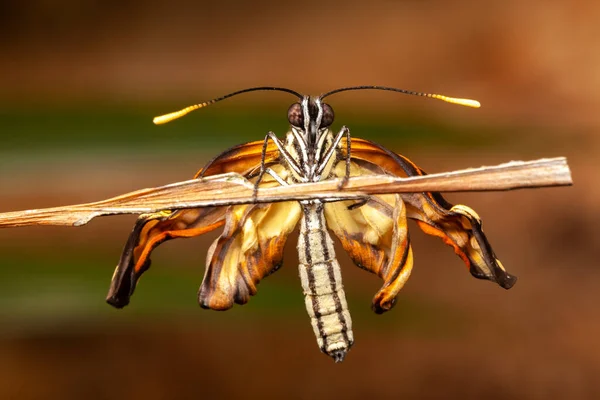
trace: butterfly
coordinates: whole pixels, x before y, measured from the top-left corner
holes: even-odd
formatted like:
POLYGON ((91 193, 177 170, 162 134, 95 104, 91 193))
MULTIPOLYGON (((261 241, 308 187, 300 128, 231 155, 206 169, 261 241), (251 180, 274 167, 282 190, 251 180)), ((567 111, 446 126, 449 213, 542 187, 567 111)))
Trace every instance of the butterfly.
MULTIPOLYGON (((290 234, 299 224, 298 255, 299 274, 307 310, 320 350, 338 362, 342 361, 354 342, 352 323, 343 287, 341 270, 335 254, 332 233, 357 266, 380 277, 384 284, 373 298, 372 309, 378 314, 392 309, 413 268, 413 255, 406 220, 413 219, 424 233, 443 239, 464 262, 474 277, 492 281, 508 290, 517 279, 508 273, 494 253, 482 229, 482 221, 474 210, 464 205, 452 205, 436 192, 369 195, 358 199, 312 198, 296 201, 245 204, 159 211, 140 215, 127 241, 111 281, 107 302, 118 309, 127 306, 141 276, 151 265, 151 253, 160 244, 170 239, 195 237, 220 228, 221 234, 208 249, 205 274, 198 293, 199 305, 205 309, 226 310, 237 304, 245 304, 256 293, 259 282, 282 267, 284 246, 290 234)), ((479 107, 476 101, 379 86, 357 86, 337 89, 318 96, 305 96, 287 88, 261 87, 245 89, 156 118, 154 123, 162 124, 214 103, 242 93, 261 90, 282 91, 298 97, 286 113, 290 127, 283 141, 270 131, 264 139, 235 146, 218 155, 196 174, 195 179, 231 172, 240 174, 254 184, 255 189, 339 179, 341 190, 350 177, 376 175, 404 177, 422 176, 426 173, 409 159, 368 140, 351 137, 349 128, 343 126, 337 133, 332 130, 334 111, 323 99, 333 94, 353 90, 376 89, 428 97, 466 106, 479 107)))

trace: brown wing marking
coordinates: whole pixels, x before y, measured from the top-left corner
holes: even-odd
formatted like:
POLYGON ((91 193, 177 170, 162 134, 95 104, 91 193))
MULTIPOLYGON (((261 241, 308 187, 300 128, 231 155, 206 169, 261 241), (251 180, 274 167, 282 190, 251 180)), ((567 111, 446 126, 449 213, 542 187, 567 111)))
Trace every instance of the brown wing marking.
MULTIPOLYGON (((261 158, 264 141, 255 141, 235 146, 225 151, 214 158, 203 168, 196 173, 195 178, 230 172, 236 172, 245 175, 252 175, 252 171, 258 171, 260 167, 261 158)), ((275 144, 269 140, 266 151, 265 163, 269 164, 279 160, 279 153, 275 144)))
POLYGON ((151 265, 150 255, 153 249, 163 242, 176 237, 190 237, 197 236, 215 229, 224 223, 226 207, 208 207, 210 208, 180 210, 175 212, 167 210, 155 213, 140 215, 129 237, 113 276, 106 301, 117 308, 122 308, 128 304, 140 277, 151 265))
MULTIPOLYGON (((474 210, 466 206, 460 205, 454 206, 443 198, 440 193, 434 192, 400 194, 406 205, 408 218, 415 219, 420 227, 425 233, 442 238, 444 242, 452 247, 456 253, 465 263, 474 277, 494 281, 502 287, 507 289, 513 286, 517 278, 507 273, 502 264, 496 257, 486 237, 481 228, 481 221, 474 210)), ((371 164, 370 170, 379 169, 387 173, 398 176, 404 176, 425 175, 425 172, 405 157, 396 154, 385 148, 367 140, 353 138, 351 142, 352 146, 352 159, 371 164)))
MULTIPOLYGON (((226 207, 209 207, 200 209, 188 209, 176 211, 165 210, 157 213, 141 215, 136 222, 123 251, 113 277, 107 298, 108 303, 118 308, 122 308, 128 304, 140 277, 151 265, 150 254, 162 242, 179 237, 194 237, 215 229, 225 223, 226 207)), ((260 167, 263 141, 257 141, 236 146, 218 155, 196 174, 195 178, 222 173, 235 172, 248 176, 260 167)), ((278 153, 274 144, 270 144, 266 150, 266 163, 272 163, 278 159, 278 153)))
POLYGON ((198 296, 201 307, 216 310, 228 310, 235 303, 244 305, 257 290, 257 285, 261 279, 278 269, 282 264, 284 244, 297 223, 302 213, 298 202, 282 202, 263 205, 247 205, 233 206, 228 209, 224 231, 209 249, 207 257, 207 268, 198 296))
MULTIPOLYGON (((507 289, 512 288, 517 278, 507 273, 501 262, 497 258, 482 229, 482 221, 473 209, 463 205, 455 205, 449 210, 431 207, 427 202, 421 202, 422 207, 413 209, 411 218, 416 219, 419 226, 425 233, 439 237, 448 245, 452 247, 457 255, 464 261, 472 275, 476 278, 490 280, 507 289)), ((414 199, 413 204, 417 203, 423 199, 414 199)))
MULTIPOLYGON (((347 209, 354 203, 350 201, 326 203, 325 208, 325 214, 328 227, 334 232, 341 242, 343 247, 356 265, 377 275, 384 280, 384 284, 374 297, 372 307, 376 313, 382 313, 389 310, 394 306, 397 295, 408 279, 412 270, 413 256, 407 228, 406 211, 405 205, 399 195, 373 195, 366 204, 356 208, 347 209)), ((367 172, 352 162, 351 167, 351 176, 367 172)), ((337 175, 345 173, 345 162, 339 162, 333 172, 337 175)))
MULTIPOLYGON (((351 158, 366 161, 378 166, 382 169, 400 177, 422 175, 426 174, 420 168, 406 157, 397 154, 375 143, 365 139, 357 138, 351 138, 351 158)), ((345 138, 340 145, 341 149, 346 149, 345 138)))

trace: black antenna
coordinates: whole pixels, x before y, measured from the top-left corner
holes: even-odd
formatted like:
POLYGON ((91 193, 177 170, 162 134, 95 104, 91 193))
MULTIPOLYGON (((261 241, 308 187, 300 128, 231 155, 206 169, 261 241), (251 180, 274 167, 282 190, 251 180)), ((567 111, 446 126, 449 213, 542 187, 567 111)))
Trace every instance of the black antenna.
POLYGON ((243 93, 255 91, 280 91, 292 94, 302 100, 303 96, 297 92, 290 89, 278 87, 254 87, 241 90, 201 103, 189 106, 181 110, 156 117, 153 120, 154 124, 164 124, 184 116, 193 111, 210 105, 220 101, 243 93))
POLYGON ((441 100, 449 103, 461 105, 476 108, 480 108, 480 103, 475 100, 459 98, 450 97, 438 94, 432 94, 412 91, 408 90, 389 87, 372 85, 374 86, 358 86, 335 89, 320 96, 320 100, 326 97, 343 91, 364 90, 381 90, 398 92, 400 93, 425 97, 441 100))

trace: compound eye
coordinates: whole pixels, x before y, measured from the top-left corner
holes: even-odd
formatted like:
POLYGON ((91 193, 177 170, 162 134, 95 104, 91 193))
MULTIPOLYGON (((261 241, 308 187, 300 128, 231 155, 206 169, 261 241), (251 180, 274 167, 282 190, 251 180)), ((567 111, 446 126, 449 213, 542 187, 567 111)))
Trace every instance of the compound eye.
POLYGON ((320 126, 321 128, 325 128, 330 126, 333 123, 334 119, 334 112, 330 105, 323 103, 322 105, 323 109, 323 113, 320 126))
POLYGON ((304 125, 304 117, 302 107, 300 103, 293 103, 288 110, 288 120, 291 125, 298 128, 302 128, 304 125))

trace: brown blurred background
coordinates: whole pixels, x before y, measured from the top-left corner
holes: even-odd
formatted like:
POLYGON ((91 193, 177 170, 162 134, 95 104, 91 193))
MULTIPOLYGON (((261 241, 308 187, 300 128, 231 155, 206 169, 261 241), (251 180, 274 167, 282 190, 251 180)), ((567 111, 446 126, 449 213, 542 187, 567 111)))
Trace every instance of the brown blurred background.
POLYGON ((353 266, 340 248, 339 252, 357 343, 340 366, 319 352, 304 307, 297 272, 294 238, 288 244, 284 268, 261 283, 259 293, 246 305, 223 313, 201 310, 195 302, 207 248, 215 236, 166 243, 154 253, 153 263, 127 309, 115 310, 103 303, 110 278, 135 216, 101 218, 82 228, 25 228, 0 231, 0 398, 30 399, 195 398, 299 398, 592 399, 600 397, 600 361, 599 262, 600 186, 598 182, 600 83, 600 3, 589 1, 503 1, 265 2, 171 2, 38 0, 0 2, 0 211, 44 207, 96 200, 143 187, 155 186, 189 178, 208 158, 235 144, 261 138, 270 129, 283 136, 291 96, 275 93, 248 94, 219 104, 164 127, 152 126, 151 117, 248 86, 276 85, 313 95, 346 85, 377 84, 479 99, 483 106, 479 111, 385 92, 353 92, 330 98, 337 119, 334 129, 347 124, 355 136, 371 139, 407 156, 428 171, 436 172, 522 159, 568 156, 576 186, 567 188, 446 196, 454 203, 466 203, 478 211, 497 256, 520 281, 509 291, 472 278, 450 248, 411 225, 416 267, 394 310, 380 317, 370 312, 370 301, 381 282, 353 266))

